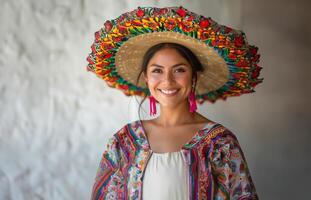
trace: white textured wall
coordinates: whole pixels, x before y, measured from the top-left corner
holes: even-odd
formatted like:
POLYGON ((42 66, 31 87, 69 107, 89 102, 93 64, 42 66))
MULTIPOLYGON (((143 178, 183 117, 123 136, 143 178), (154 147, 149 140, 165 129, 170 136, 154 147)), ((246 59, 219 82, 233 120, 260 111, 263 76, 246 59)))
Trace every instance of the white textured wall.
POLYGON ((231 128, 237 135, 248 161, 255 184, 262 199, 294 199, 297 195, 301 198, 310 177, 310 162, 307 158, 310 151, 308 129, 310 97, 306 91, 310 91, 309 76, 307 72, 310 61, 310 37, 302 37, 303 24, 288 25, 284 22, 280 24, 285 17, 293 20, 302 18, 299 11, 307 5, 297 4, 279 8, 277 4, 272 4, 265 17, 259 9, 266 10, 267 2, 218 0, 201 1, 101 0, 86 1, 62 0, 0 0, 0 199, 28 200, 45 199, 88 199, 98 163, 108 138, 125 123, 137 119, 136 111, 137 107, 136 100, 125 96, 120 91, 107 87, 105 83, 92 74, 85 71, 86 57, 90 51, 90 46, 94 38, 93 33, 98 30, 105 20, 117 17, 123 12, 141 6, 167 6, 180 5, 204 15, 210 16, 221 23, 237 28, 245 29, 251 43, 258 45, 263 56, 262 60, 264 83, 259 85, 256 93, 237 98, 229 99, 231 101, 205 105, 199 109, 205 115, 231 128), (286 8, 294 7, 294 15, 287 16, 286 8), (285 50, 286 56, 280 53, 285 50))

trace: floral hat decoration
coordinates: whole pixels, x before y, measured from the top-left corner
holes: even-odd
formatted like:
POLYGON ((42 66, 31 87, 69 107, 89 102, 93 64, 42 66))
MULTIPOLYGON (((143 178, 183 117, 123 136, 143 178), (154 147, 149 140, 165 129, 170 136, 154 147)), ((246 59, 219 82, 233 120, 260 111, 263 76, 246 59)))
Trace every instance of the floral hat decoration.
POLYGON ((225 99, 231 96, 238 96, 242 94, 254 92, 254 88, 257 84, 262 82, 263 78, 258 78, 262 67, 258 66, 259 59, 258 48, 248 43, 244 32, 217 23, 209 17, 205 17, 192 12, 182 7, 167 7, 163 8, 149 7, 138 7, 137 9, 127 12, 112 20, 107 20, 99 31, 95 32, 95 40, 91 47, 92 51, 87 58, 88 63, 87 70, 93 72, 99 77, 105 80, 108 86, 120 89, 128 96, 135 95, 144 97, 151 94, 142 76, 137 85, 136 82, 141 66, 143 56, 148 49, 156 44, 164 42, 177 43, 185 46, 194 52, 204 67, 204 71, 198 73, 197 86, 195 90, 195 100, 201 104, 205 101, 214 102, 218 99, 225 99))

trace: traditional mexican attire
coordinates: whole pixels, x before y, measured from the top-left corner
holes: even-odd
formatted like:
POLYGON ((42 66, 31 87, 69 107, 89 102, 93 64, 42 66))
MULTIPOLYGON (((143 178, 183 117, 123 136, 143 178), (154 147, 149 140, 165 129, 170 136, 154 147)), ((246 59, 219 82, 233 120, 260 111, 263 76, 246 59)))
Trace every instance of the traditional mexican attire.
MULTIPOLYGON (((258 64, 259 60, 258 47, 248 44, 244 32, 217 23, 209 17, 201 16, 182 7, 155 8, 151 7, 139 7, 132 11, 124 13, 115 19, 106 21, 103 27, 95 33, 95 40, 91 47, 92 51, 87 58, 88 63, 87 70, 94 73, 106 82, 108 86, 119 89, 128 96, 136 95, 150 98, 150 110, 154 115, 155 101, 142 77, 138 77, 142 63, 142 58, 151 47, 160 43, 174 43, 184 46, 194 53, 202 65, 204 70, 196 72, 197 82, 189 96, 190 113, 196 111, 196 102, 201 104, 206 101, 213 103, 217 100, 253 92, 256 85, 262 82, 263 78, 258 78, 261 68, 258 64)), ((232 132, 220 124, 214 122, 210 122, 195 134, 191 141, 184 145, 181 150, 176 152, 156 153, 151 150, 141 120, 127 124, 117 131, 110 140, 104 153, 97 173, 92 193, 92 200, 107 199, 127 199, 148 200, 157 199, 162 200, 187 199, 191 200, 258 199, 245 158, 237 139, 232 132)))
POLYGON ((95 183, 93 187, 92 200, 103 199, 121 199, 146 200, 150 199, 191 200, 209 200, 234 199, 238 200, 253 199, 258 199, 258 197, 243 153, 236 137, 233 133, 221 124, 212 122, 206 124, 204 128, 198 131, 188 143, 184 145, 180 151, 176 152, 160 154, 156 153, 151 150, 141 121, 139 120, 125 125, 110 138, 107 149, 103 154, 98 170, 95 183), (161 168, 167 167, 169 163, 176 164, 180 164, 171 175, 160 172, 161 168), (156 167, 154 162, 158 162, 160 158, 166 162, 157 167, 161 177, 156 177, 158 174, 153 174, 156 167), (178 160, 168 161, 168 157, 175 158, 182 158, 182 163, 178 160), (145 192, 159 197, 145 195, 145 192), (170 180, 176 178, 180 180, 176 180, 170 180), (173 183, 178 185, 168 184, 173 183), (165 177, 162 175, 169 175, 165 177))

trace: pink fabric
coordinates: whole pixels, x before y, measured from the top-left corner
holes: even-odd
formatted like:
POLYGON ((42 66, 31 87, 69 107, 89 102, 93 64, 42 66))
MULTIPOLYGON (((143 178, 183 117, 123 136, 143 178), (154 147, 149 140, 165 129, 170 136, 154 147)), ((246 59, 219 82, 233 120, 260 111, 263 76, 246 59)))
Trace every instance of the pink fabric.
POLYGON ((150 116, 156 115, 157 111, 156 110, 156 101, 154 97, 152 96, 149 97, 150 103, 150 116))

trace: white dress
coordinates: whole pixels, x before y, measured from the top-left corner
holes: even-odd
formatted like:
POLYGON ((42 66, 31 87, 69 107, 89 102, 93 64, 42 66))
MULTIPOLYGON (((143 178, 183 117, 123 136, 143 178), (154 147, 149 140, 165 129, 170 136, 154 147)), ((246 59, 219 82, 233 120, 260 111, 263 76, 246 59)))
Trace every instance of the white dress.
POLYGON ((144 173, 143 182, 143 189, 142 193, 143 195, 143 200, 188 200, 188 166, 185 162, 181 151, 176 152, 157 153, 153 152, 148 162, 144 173))

